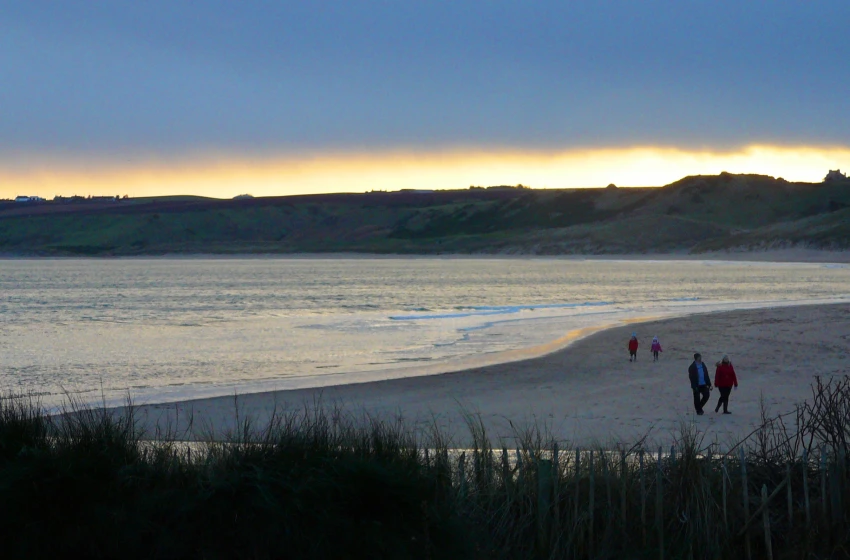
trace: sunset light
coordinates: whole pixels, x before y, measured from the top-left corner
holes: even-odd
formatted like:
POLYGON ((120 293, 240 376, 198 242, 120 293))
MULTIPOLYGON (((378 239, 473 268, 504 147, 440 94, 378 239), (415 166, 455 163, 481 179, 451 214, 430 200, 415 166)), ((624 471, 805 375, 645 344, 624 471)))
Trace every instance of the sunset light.
POLYGON ((0 167, 0 198, 11 198, 23 194, 45 197, 77 195, 128 194, 132 197, 175 195, 179 194, 226 198, 247 192, 257 197, 336 192, 364 192, 372 190, 431 189, 462 189, 471 186, 512 185, 521 184, 535 188, 567 188, 602 187, 612 183, 624 187, 665 185, 689 175, 716 174, 722 172, 764 174, 800 182, 819 182, 830 168, 850 167, 850 148, 755 145, 728 152, 710 150, 692 151, 662 147, 610 148, 561 151, 481 150, 462 149, 375 152, 366 154, 344 153, 276 157, 255 157, 209 156, 169 162, 157 161, 120 164, 110 162, 81 164, 74 161, 37 161, 0 167))

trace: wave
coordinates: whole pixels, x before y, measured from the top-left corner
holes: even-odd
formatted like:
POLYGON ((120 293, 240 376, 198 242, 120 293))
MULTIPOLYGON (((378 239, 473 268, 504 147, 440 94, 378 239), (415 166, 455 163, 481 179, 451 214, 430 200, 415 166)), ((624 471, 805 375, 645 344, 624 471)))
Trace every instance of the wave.
POLYGON ((599 302, 568 303, 558 304, 541 304, 519 305, 455 307, 455 309, 467 311, 448 313, 399 315, 389 316, 389 319, 398 321, 407 320, 419 320, 459 318, 475 316, 485 316, 518 313, 522 311, 533 311, 539 309, 558 309, 590 307, 613 305, 616 302, 606 301, 599 302))

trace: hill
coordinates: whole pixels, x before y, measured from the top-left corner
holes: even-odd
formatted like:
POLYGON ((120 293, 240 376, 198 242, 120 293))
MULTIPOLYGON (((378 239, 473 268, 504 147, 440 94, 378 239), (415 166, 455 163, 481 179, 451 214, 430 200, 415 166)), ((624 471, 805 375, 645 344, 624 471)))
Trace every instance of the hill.
POLYGON ((793 183, 767 176, 722 174, 715 176, 692 176, 660 188, 622 188, 551 190, 500 188, 424 192, 410 191, 252 198, 228 201, 198 197, 164 197, 70 204, 48 202, 26 203, 0 203, 0 253, 22 255, 133 255, 178 253, 213 253, 218 254, 335 252, 403 253, 410 254, 465 253, 600 254, 700 252, 730 249, 758 249, 797 246, 822 249, 850 249, 850 181, 833 181, 819 184, 793 183))

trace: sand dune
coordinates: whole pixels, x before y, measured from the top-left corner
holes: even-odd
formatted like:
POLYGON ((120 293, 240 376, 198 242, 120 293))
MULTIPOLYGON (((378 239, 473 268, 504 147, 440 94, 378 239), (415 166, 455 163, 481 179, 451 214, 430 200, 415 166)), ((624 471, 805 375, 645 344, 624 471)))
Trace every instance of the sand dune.
POLYGON ((293 409, 319 398, 325 403, 341 403, 351 410, 384 415, 401 414, 408 422, 425 423, 434 420, 461 439, 465 433, 464 410, 479 413, 493 440, 512 439, 516 430, 532 425, 545 426, 564 444, 631 442, 640 434, 650 433, 653 440, 662 442, 684 422, 695 422, 708 438, 722 444, 748 432, 759 423, 761 397, 773 414, 784 413, 809 396, 813 376, 841 376, 850 374, 850 305, 840 304, 712 313, 631 325, 600 332, 544 357, 446 374, 323 388, 241 395, 138 407, 139 418, 149 424, 169 422, 183 430, 190 411, 194 414, 195 437, 200 436, 200 425, 220 432, 234 427, 236 404, 242 417, 252 415, 262 424, 274 408, 293 409), (687 373, 694 351, 700 351, 710 365, 728 353, 738 373, 740 388, 731 395, 729 416, 712 412, 720 394, 714 390, 704 416, 695 416, 687 373), (630 332, 637 331, 641 344, 638 361, 630 364, 626 347, 630 332), (649 347, 652 336, 659 335, 664 351, 659 362, 653 362, 649 347))

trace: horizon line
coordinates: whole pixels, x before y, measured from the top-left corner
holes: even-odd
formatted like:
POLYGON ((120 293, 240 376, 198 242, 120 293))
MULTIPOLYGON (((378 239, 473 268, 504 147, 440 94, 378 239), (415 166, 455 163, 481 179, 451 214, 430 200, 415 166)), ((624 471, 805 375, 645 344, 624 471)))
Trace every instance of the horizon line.
POLYGON ((752 145, 737 151, 690 150, 670 147, 641 146, 618 148, 533 151, 528 150, 398 151, 338 154, 289 155, 256 157, 216 155, 177 161, 150 160, 140 161, 37 160, 30 157, 4 163, 0 158, 0 198, 23 195, 47 197, 99 192, 127 194, 135 198, 154 196, 202 196, 226 199, 243 193, 257 197, 411 190, 463 190, 471 186, 499 186, 526 185, 536 189, 602 188, 610 183, 624 188, 649 188, 667 185, 689 176, 728 173, 772 176, 794 182, 818 183, 830 170, 850 165, 850 147, 832 147, 752 145))

